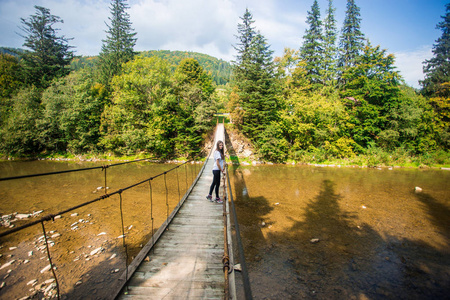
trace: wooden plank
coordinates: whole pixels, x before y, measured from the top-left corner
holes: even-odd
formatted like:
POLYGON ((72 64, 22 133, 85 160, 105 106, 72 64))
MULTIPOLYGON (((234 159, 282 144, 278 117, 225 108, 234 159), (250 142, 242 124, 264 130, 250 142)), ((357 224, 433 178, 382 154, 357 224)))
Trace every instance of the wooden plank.
MULTIPOLYGON (((223 236, 224 224, 223 206, 209 201, 205 198, 210 186, 213 177, 211 171, 213 161, 209 157, 195 181, 181 201, 181 205, 174 210, 167 221, 158 231, 158 235, 153 242, 149 242, 139 254, 139 262, 132 261, 133 267, 128 269, 134 273, 127 283, 129 288, 126 295, 122 292, 118 296, 122 299, 223 299, 225 286, 222 261, 224 248, 224 240, 223 236), (147 255, 150 261, 142 261, 147 255)), ((222 132, 216 131, 216 139, 223 139, 223 127, 222 132)))

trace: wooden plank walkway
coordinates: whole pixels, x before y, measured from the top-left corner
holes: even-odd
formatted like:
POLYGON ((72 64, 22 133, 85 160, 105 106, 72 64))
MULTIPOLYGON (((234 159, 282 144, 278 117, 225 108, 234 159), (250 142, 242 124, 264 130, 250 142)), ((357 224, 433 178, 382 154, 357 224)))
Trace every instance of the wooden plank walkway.
MULTIPOLYGON (((128 282, 128 292, 125 288, 118 297, 118 299, 223 299, 225 285, 222 261, 224 250, 224 234, 223 205, 210 202, 206 198, 212 179, 213 158, 209 157, 203 172, 173 220, 147 255, 150 260, 141 263, 128 282)), ((224 128, 222 123, 217 125, 214 148, 217 140, 224 140, 224 128)))

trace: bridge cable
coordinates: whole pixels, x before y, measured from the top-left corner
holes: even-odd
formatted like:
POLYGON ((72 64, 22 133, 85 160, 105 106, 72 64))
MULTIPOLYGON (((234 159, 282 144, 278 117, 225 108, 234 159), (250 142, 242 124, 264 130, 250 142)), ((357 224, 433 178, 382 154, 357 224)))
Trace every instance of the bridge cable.
POLYGON ((10 177, 0 178, 0 181, 4 181, 18 179, 28 178, 33 177, 37 177, 51 175, 67 173, 82 171, 98 169, 103 169, 109 167, 117 166, 127 164, 141 161, 145 160, 149 160, 147 159, 140 159, 136 160, 127 162, 112 164, 105 166, 101 166, 84 168, 69 170, 57 171, 53 172, 41 173, 25 175, 17 176, 10 177))
POLYGON ((47 236, 44 224, 44 221, 41 221, 43 233, 44 233, 44 239, 46 247, 48 259, 49 261, 50 267, 52 271, 54 279, 55 279, 57 291, 57 296, 58 300, 60 299, 60 290, 59 285, 52 261, 48 244, 47 236))
MULTIPOLYGON (((151 180, 152 179, 148 180, 149 184, 150 203, 150 213, 151 219, 152 237, 152 244, 154 244, 154 226, 153 209, 153 205, 152 188, 151 180)), ((152 250, 154 251, 154 249, 152 246, 152 250)))
MULTIPOLYGON (((120 212, 121 216, 122 232, 122 236, 123 246, 125 250, 125 254, 126 258, 125 260, 126 270, 126 274, 125 276, 126 280, 127 283, 128 279, 128 253, 126 244, 125 239, 124 223, 123 218, 122 199, 122 191, 121 189, 119 193, 120 199, 120 212)), ((128 292, 128 285, 126 285, 126 288, 128 292)))
MULTIPOLYGON (((168 191, 166 177, 166 173, 164 173, 165 192, 166 206, 167 210, 166 215, 167 216, 166 221, 168 222, 169 217, 169 210, 168 195, 168 191)), ((167 226, 168 224, 167 222, 167 226)))
MULTIPOLYGON (((232 193, 230 181, 230 177, 227 175, 228 182, 228 186, 229 192, 232 211, 235 227, 235 231, 238 247, 239 256, 241 265, 243 282, 245 295, 245 299, 248 300, 253 299, 252 294, 249 277, 248 275, 244 252, 240 232, 235 206, 232 193)), ((226 173, 228 173, 228 166, 226 166, 226 173)))

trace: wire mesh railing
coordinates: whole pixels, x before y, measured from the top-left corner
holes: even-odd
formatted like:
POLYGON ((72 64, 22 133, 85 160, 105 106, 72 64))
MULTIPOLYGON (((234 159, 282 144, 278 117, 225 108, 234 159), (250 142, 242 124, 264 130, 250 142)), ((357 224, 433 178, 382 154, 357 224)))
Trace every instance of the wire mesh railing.
MULTIPOLYGON (((148 190, 150 202, 151 235, 153 240, 154 227, 153 204, 153 195, 154 189, 151 182, 158 178, 164 178, 164 183, 159 183, 164 185, 166 221, 169 217, 170 208, 169 201, 169 188, 167 182, 167 175, 176 173, 176 185, 174 193, 178 195, 179 200, 181 196, 180 182, 181 178, 179 170, 184 166, 184 172, 186 191, 188 188, 189 182, 193 182, 198 171, 198 163, 191 161, 185 162, 159 174, 145 179, 117 190, 109 193, 107 189, 107 178, 106 169, 110 167, 146 160, 144 159, 138 160, 104 166, 95 167, 44 173, 19 176, 2 178, 0 181, 23 179, 26 178, 52 175, 96 169, 104 170, 105 194, 98 197, 45 216, 35 220, 0 233, 0 241, 3 244, 4 239, 12 234, 26 229, 41 223, 43 235, 43 240, 47 255, 49 265, 41 271, 45 270, 51 270, 54 278, 53 289, 46 289, 46 293, 43 297, 57 297, 59 300, 62 294, 61 289, 61 284, 58 273, 64 272, 64 268, 54 263, 52 253, 49 249, 53 246, 45 226, 46 222, 53 221, 60 216, 95 203, 115 196, 119 196, 120 223, 122 244, 125 256, 125 278, 128 278, 128 268, 130 260, 128 255, 129 251, 126 240, 127 236, 125 229, 123 206, 124 206, 123 192, 148 183, 149 187, 148 190), (189 163, 193 167, 187 168, 189 163), (56 293, 52 292, 56 287, 56 293)), ((0 267, 3 268, 9 263, 13 264, 14 259, 0 267)), ((5 289, 0 289, 0 294, 4 293, 5 289)), ((181 204, 177 201, 176 208, 181 204)), ((35 282, 30 284, 30 286, 34 286, 35 282)), ((1 286, 5 283, 0 283, 1 286)))

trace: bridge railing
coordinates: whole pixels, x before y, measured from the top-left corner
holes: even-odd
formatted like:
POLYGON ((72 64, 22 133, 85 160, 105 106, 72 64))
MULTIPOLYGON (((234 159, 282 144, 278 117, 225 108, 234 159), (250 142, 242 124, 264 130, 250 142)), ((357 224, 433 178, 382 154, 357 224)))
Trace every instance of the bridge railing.
MULTIPOLYGON (((158 178, 163 178, 164 182, 166 213, 167 217, 166 222, 170 219, 169 194, 166 175, 176 173, 177 181, 178 200, 182 199, 181 197, 179 169, 184 166, 184 172, 187 192, 188 181, 192 182, 196 181, 195 177, 198 172, 198 164, 192 161, 187 161, 159 174, 112 192, 108 193, 107 186, 107 174, 106 170, 111 167, 142 161, 146 161, 148 159, 141 159, 133 161, 102 166, 54 172, 35 174, 3 178, 0 178, 0 181, 17 180, 33 177, 55 175, 64 173, 84 171, 95 169, 100 169, 104 172, 105 194, 96 198, 43 217, 0 233, 0 242, 4 243, 6 238, 12 234, 26 229, 36 225, 41 224, 43 236, 43 242, 49 265, 41 271, 48 270, 52 271, 54 282, 49 285, 45 291, 39 290, 35 290, 32 294, 40 293, 44 293, 44 297, 49 297, 56 296, 59 300, 61 296, 61 283, 57 278, 62 274, 58 269, 64 270, 64 266, 59 266, 55 264, 50 250, 52 243, 49 239, 49 234, 44 223, 53 221, 63 215, 89 205, 115 196, 119 196, 120 223, 122 244, 125 256, 125 275, 126 280, 129 278, 128 273, 130 260, 127 247, 123 208, 123 192, 148 183, 149 203, 151 226, 151 234, 153 240, 154 230, 153 201, 153 192, 152 181, 158 178), (190 169, 191 176, 189 176, 187 168, 188 163, 193 165, 190 169), (56 294, 52 292, 56 287, 56 294)), ((16 261, 12 259, 0 267, 0 270, 8 267, 16 261)), ((0 296, 8 291, 5 287, 5 283, 1 283, 0 296)), ((37 283, 32 280, 27 285, 31 289, 37 283)), ((174 210, 177 210, 181 201, 179 201, 174 210)), ((67 291, 75 287, 66 287, 67 291)), ((96 252, 99 248, 94 250, 90 253, 96 252)), ((4 278, 9 277, 9 272, 4 278)), ((22 262, 26 264, 28 260, 22 262)), ((10 254, 11 259, 14 256, 10 254)), ((71 264, 70 268, 74 267, 71 264)))

